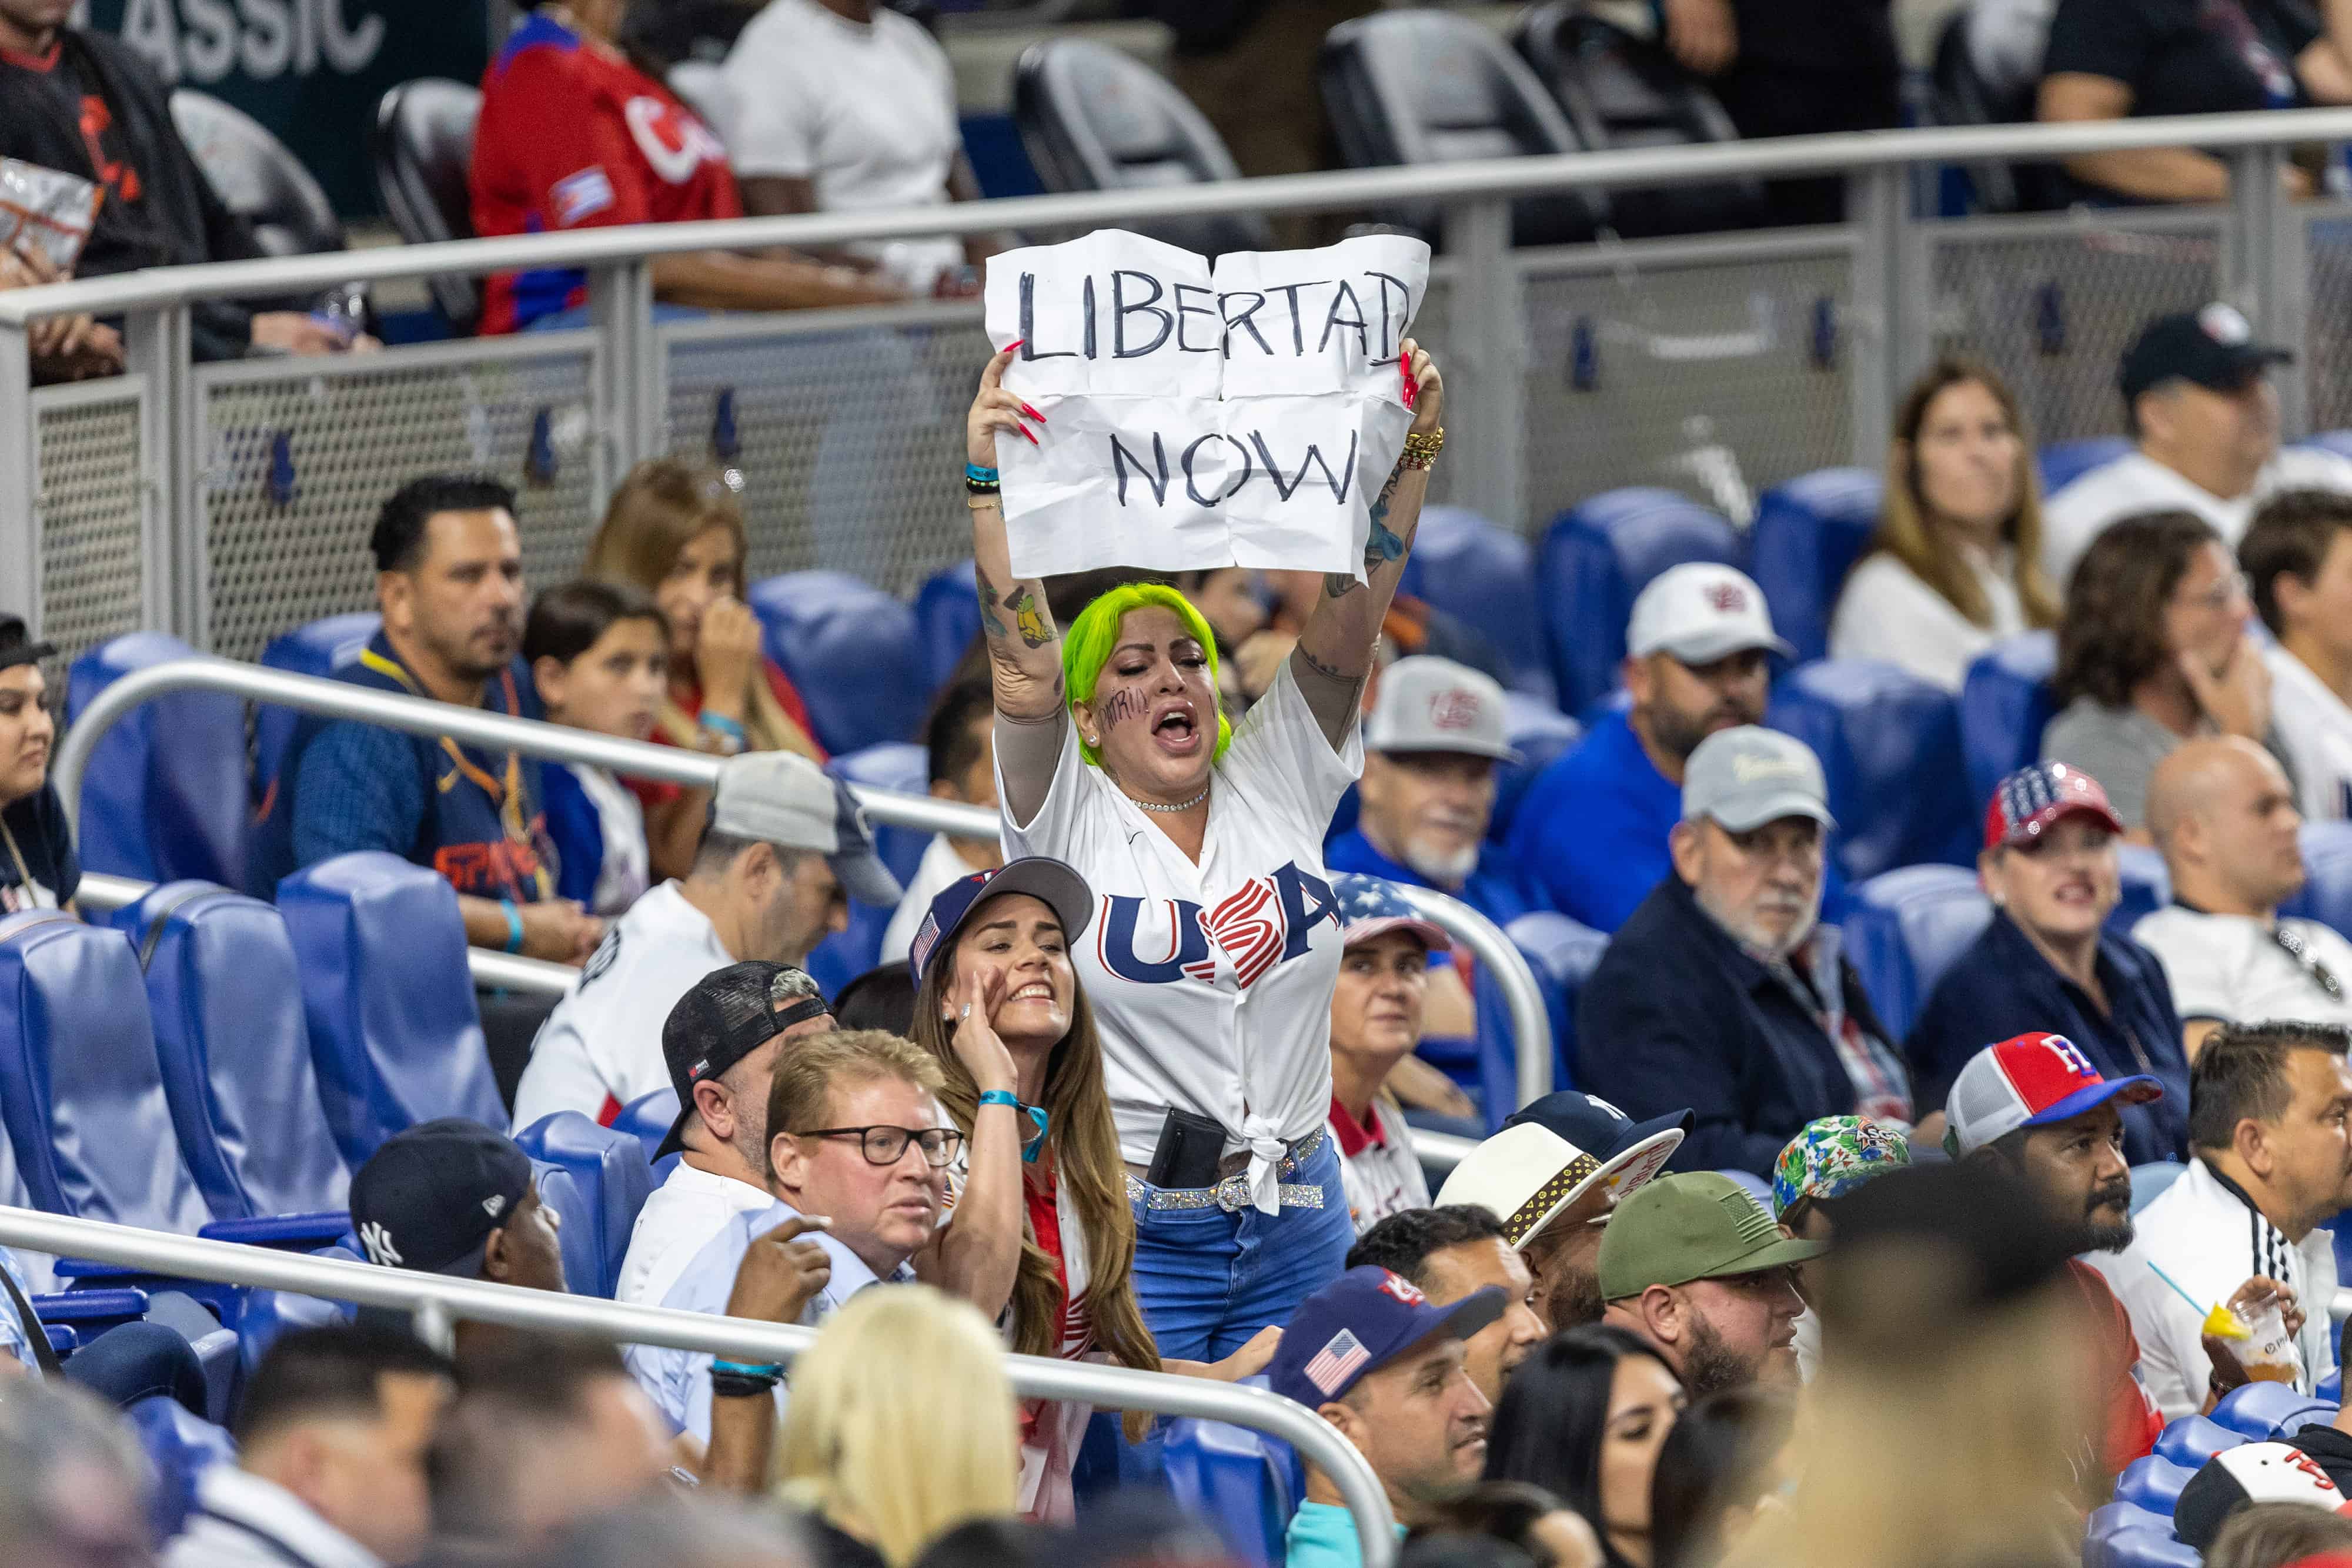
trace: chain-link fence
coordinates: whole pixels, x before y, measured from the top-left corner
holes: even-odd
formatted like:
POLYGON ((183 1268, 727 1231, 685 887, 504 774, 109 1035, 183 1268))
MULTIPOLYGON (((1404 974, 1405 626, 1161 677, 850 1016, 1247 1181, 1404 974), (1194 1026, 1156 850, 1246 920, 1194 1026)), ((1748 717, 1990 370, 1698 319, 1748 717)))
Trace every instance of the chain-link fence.
POLYGON ((142 544, 145 501, 142 422, 142 384, 133 377, 99 386, 57 389, 37 394, 35 402, 39 489, 36 502, 42 539, 40 598, 44 637, 58 646, 60 668, 89 646, 141 628, 143 622, 142 544))
POLYGON ((2298 369, 2305 379, 2308 423, 2312 430, 2333 430, 2352 426, 2352 214, 2339 205, 2331 213, 2314 213, 2307 223, 2303 254, 2306 284, 2305 334, 2298 348, 2304 358, 2298 369))

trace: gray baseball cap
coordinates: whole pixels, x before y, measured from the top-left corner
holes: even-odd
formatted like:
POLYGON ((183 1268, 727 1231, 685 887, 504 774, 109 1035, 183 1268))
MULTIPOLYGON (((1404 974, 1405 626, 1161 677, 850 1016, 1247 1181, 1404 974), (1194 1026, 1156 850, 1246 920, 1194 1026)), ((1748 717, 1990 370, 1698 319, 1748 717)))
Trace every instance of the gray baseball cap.
POLYGON ((1432 654, 1401 659, 1381 674, 1373 707, 1365 726, 1365 745, 1372 751, 1383 753, 1454 753, 1515 763, 1520 756, 1508 743, 1506 727, 1506 701, 1502 686, 1484 673, 1432 654))
POLYGON ((1796 738, 1761 727, 1744 726, 1716 732, 1695 748, 1685 767, 1682 820, 1710 818, 1730 832, 1745 832, 1784 817, 1807 817, 1832 830, 1837 825, 1826 807, 1826 785, 1816 754, 1796 738))
POLYGON ((847 788, 808 759, 786 751, 747 752, 725 760, 712 799, 710 831, 732 837, 824 853, 851 898, 883 908, 895 906, 902 890, 877 854, 866 814, 847 788))

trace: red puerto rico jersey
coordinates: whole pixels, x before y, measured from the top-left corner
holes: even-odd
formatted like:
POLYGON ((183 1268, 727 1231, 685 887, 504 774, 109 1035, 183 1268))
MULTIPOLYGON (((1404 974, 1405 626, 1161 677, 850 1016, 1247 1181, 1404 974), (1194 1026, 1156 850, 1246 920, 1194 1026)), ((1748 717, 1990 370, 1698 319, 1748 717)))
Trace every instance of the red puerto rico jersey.
MULTIPOLYGON (((721 142, 669 89, 617 54, 541 13, 519 26, 485 73, 470 173, 470 204, 475 233, 485 237, 596 226, 732 218, 742 214, 739 193, 721 142)), ((517 331, 540 317, 585 304, 585 272, 578 269, 539 269, 489 278, 479 330, 486 334, 517 331)))

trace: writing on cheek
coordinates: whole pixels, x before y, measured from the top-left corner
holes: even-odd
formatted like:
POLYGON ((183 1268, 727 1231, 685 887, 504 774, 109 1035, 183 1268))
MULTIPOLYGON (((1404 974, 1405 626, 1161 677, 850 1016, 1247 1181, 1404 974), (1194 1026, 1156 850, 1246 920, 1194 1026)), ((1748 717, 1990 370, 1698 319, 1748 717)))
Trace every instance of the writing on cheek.
POLYGON ((1150 703, 1139 691, 1129 689, 1115 693, 1097 707, 1098 719, 1106 731, 1129 721, 1144 719, 1149 714, 1150 703))

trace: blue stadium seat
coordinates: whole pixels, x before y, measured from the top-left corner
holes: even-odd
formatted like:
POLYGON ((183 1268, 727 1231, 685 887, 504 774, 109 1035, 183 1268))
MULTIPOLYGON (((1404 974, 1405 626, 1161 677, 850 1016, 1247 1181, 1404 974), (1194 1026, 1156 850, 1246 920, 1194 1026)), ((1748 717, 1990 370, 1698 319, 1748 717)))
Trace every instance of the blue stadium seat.
POLYGON ((280 883, 278 900, 298 961, 307 1025, 326 1119, 347 1165, 355 1170, 392 1134, 436 1116, 464 1115, 502 1130, 508 1120, 490 1069, 467 963, 466 939, 453 889, 443 877, 387 852, 360 851, 304 868, 280 883))
MULTIPOLYGON (((84 868, 152 882, 194 878, 242 884, 248 824, 244 708, 239 699, 217 692, 181 691, 157 697, 126 713, 99 739, 83 777, 77 842, 84 868)), ((68 722, 79 716, 105 686, 140 668, 195 654, 187 643, 160 632, 138 632, 112 640, 82 654, 71 666, 68 686, 68 722)))
POLYGON ((967 558, 935 573, 918 589, 914 605, 929 691, 946 685, 981 632, 975 561, 967 558))
POLYGON ((2043 497, 2053 496, 2085 472, 2123 455, 2132 449, 2132 442, 2124 436, 2099 436, 2055 442, 2043 446, 2037 455, 2043 497))
POLYGON ((2280 913, 2316 920, 2341 933, 2352 933, 2352 821, 2306 821, 2301 831, 2301 849, 2306 877, 2303 889, 2282 907, 2280 913))
POLYGON ((568 1291, 584 1298, 610 1293, 601 1290, 602 1249, 598 1239, 599 1213, 595 1199, 571 1170, 536 1158, 532 1162, 536 1189, 541 1204, 557 1222, 559 1247, 568 1291))
POLYGON ((2181 1490, 2195 1473, 2197 1467, 2183 1465, 2151 1453, 2131 1461, 2118 1479, 2114 1495, 2116 1501, 2128 1503, 2170 1520, 2181 1490))
POLYGON ((2128 1530, 2151 1530, 2165 1533, 2171 1529, 2170 1515, 2154 1512, 2130 1502, 2114 1501, 2094 1508, 2087 1521, 2085 1532, 2086 1542, 2097 1542, 2128 1530))
POLYGON ((2218 1424, 2237 1432, 2252 1441, 2285 1440, 2307 1423, 2326 1424, 2336 1416, 2336 1403, 2301 1394, 2289 1385, 2273 1382, 2252 1382, 2233 1390, 2216 1404, 2211 1418, 2218 1424))
POLYGON ((1972 800, 1979 808, 1989 802, 2001 778, 2038 758, 2042 731, 2055 712, 2048 684, 2055 664, 2055 634, 2047 631, 2023 633, 2001 640, 1969 666, 1959 700, 1959 726, 1972 800))
POLYGON ((2339 1367, 2323 1377, 2315 1387, 2315 1397, 2341 1404, 2341 1368, 2339 1367))
POLYGON ((2126 1530, 2107 1537, 2102 1543, 2102 1568, 2201 1568, 2203 1560, 2197 1550, 2167 1532, 2149 1530, 2126 1530))
POLYGON ((2245 1443, 2245 1437, 2202 1416, 2193 1415, 2178 1418, 2168 1425, 2156 1444, 2155 1455, 2193 1472, 2217 1453, 2245 1443))
POLYGON ((1521 692, 1506 691, 1506 732, 1510 745, 1522 755, 1519 763, 1497 765, 1497 790, 1486 837, 1497 844, 1507 841, 1520 801, 1535 778, 1581 737, 1583 727, 1543 700, 1521 692))
MULTIPOLYGON (((813 950, 805 967, 828 996, 836 992, 847 982, 874 967, 895 907, 877 907, 852 901, 845 930, 828 936, 813 950)), ((929 791, 929 761, 924 746, 910 742, 884 742, 832 759, 827 770, 849 783, 921 796, 929 791)), ((904 885, 911 877, 929 843, 929 834, 873 822, 877 854, 904 885)))
POLYGON ((806 704, 818 741, 832 754, 846 753, 882 742, 915 739, 925 716, 930 685, 914 611, 903 601, 855 576, 836 571, 803 571, 767 579, 752 585, 746 598, 762 623, 766 652, 793 682, 806 704))
MULTIPOLYGON (((1162 1458, 1171 1491, 1184 1510, 1213 1520, 1242 1563, 1254 1568, 1279 1568, 1286 1559, 1285 1537, 1291 1517, 1304 1499, 1304 1469, 1289 1444, 1247 1428, 1192 1417, 1180 1417, 1169 1422, 1162 1458)), ((1262 1385, 1263 1377, 1243 1381, 1262 1385)))
POLYGON ((1769 490, 1761 497, 1749 543, 1755 577, 1769 605, 1775 630, 1793 645, 1799 664, 1827 656, 1829 630, 1842 585, 1876 526, 1883 491, 1882 476, 1865 468, 1840 467, 1811 473, 1769 490))
MULTIPOLYGON (((354 1314, 352 1304, 286 1292, 257 1289, 247 1294, 236 1325, 243 1366, 248 1375, 275 1339, 291 1328, 320 1326, 350 1321, 354 1314)), ((365 1262, 356 1252, 341 1245, 313 1249, 309 1255, 336 1261, 365 1262)))
POLYGON ((182 882, 158 887, 110 918, 137 945, 164 1084, 182 1152, 215 1219, 236 1219, 338 1208, 343 1204, 349 1175, 325 1123, 302 1012, 299 978, 283 916, 270 904, 205 883, 182 882))
POLYGON ((235 1463, 236 1448, 226 1429, 192 1413, 168 1395, 153 1395, 131 1404, 125 1413, 153 1469, 157 1485, 151 1502, 151 1516, 158 1541, 167 1541, 179 1532, 195 1504, 197 1485, 203 1474, 216 1464, 235 1463))
MULTIPOLYGON (((279 635, 267 645, 259 662, 267 667, 300 674, 325 677, 355 660, 381 626, 381 616, 373 611, 331 616, 279 635)), ((264 704, 256 708, 253 787, 257 798, 268 794, 277 779, 300 716, 297 710, 264 704)))
POLYGON ((2130 1178, 2132 1188, 2131 1211, 2136 1215, 2163 1193, 2187 1168, 2182 1162, 2167 1160, 2152 1162, 2131 1168, 2130 1178))
POLYGON ((2117 936, 2128 936, 2133 925, 2144 916, 2169 904, 2171 898, 2169 877, 2160 852, 2151 846, 2119 844, 2120 895, 2117 905, 2106 921, 2107 929, 2117 936))
POLYGON ((543 1118, 523 1130, 515 1142, 532 1158, 565 1174, 577 1190, 584 1211, 580 1223, 566 1214, 563 1241, 571 1288, 575 1293, 610 1298, 614 1292, 633 1228, 651 1187, 645 1148, 634 1134, 604 1127, 577 1112, 561 1112, 543 1118), (571 1275, 577 1228, 577 1250, 585 1272, 571 1275))
POLYGON ((47 1212, 192 1235, 209 1216, 180 1153, 157 1056, 136 954, 121 932, 86 925, 58 911, 29 911, 0 919, 0 1119, 31 1206, 47 1212))
POLYGON ((1537 559, 1537 592, 1545 615, 1546 642, 1562 711, 1579 715, 1617 685, 1631 602, 1650 580, 1672 566, 1697 560, 1743 565, 1747 555, 1738 531, 1719 514, 1673 491, 1653 488, 1624 488, 1595 496, 1556 518, 1543 538, 1537 559))
POLYGON ((627 1134, 638 1139, 645 1158, 650 1163, 680 1110, 680 1101, 673 1089, 663 1086, 624 1105, 610 1125, 612 1131, 627 1134))
POLYGON ((1990 917, 1990 904, 1972 873, 1952 866, 1923 865, 1885 873, 1853 888, 1852 903, 1842 922, 1846 954, 1854 965, 1875 1010, 1894 1039, 1904 1039, 1946 968, 1981 933, 1990 917))
POLYGON ((2292 444, 2298 447, 2319 450, 2352 458, 2352 430, 2339 429, 2314 434, 2292 444))
POLYGON ((1555 1048, 1554 1082, 1557 1087, 1571 1087, 1576 1055, 1574 1024, 1580 988, 1597 966, 1609 940, 1608 936, 1557 912, 1546 910, 1525 915, 1509 923, 1505 932, 1528 959, 1545 993, 1555 1048))
POLYGON ((1831 843, 1839 869, 1851 884, 1898 867, 1931 862, 1972 865, 1980 838, 1966 782, 1956 705, 1948 692, 1892 664, 1861 660, 1832 660, 1799 666, 1775 686, 1766 723, 1807 743, 1820 758, 1826 776, 1830 809, 1839 823, 1831 843))
POLYGON ((1438 506, 1425 509, 1398 591, 1422 599, 1481 632, 1507 658, 1511 673, 1510 688, 1553 705, 1557 700, 1556 680, 1547 656, 1531 549, 1523 537, 1464 507, 1438 506))

